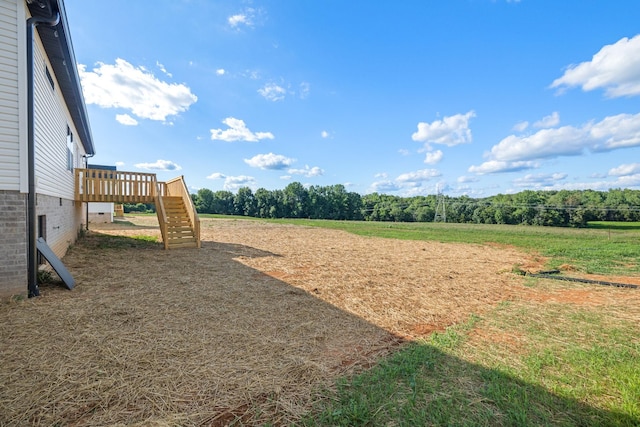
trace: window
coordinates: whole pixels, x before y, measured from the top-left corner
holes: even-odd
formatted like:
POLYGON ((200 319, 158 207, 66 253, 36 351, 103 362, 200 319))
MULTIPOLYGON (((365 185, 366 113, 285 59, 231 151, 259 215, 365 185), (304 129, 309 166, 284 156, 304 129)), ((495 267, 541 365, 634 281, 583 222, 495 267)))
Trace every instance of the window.
POLYGON ((69 171, 73 171, 74 167, 74 152, 73 135, 69 126, 67 126, 67 168, 69 171))

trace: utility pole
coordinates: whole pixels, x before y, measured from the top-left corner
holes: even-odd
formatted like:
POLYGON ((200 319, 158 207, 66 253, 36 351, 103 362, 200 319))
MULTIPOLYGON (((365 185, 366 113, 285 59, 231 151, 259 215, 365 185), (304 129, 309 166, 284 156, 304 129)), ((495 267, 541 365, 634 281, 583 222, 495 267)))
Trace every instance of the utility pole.
POLYGON ((437 201, 435 214, 434 218, 434 222, 446 222, 446 200, 444 194, 442 194, 438 185, 437 190, 437 201))

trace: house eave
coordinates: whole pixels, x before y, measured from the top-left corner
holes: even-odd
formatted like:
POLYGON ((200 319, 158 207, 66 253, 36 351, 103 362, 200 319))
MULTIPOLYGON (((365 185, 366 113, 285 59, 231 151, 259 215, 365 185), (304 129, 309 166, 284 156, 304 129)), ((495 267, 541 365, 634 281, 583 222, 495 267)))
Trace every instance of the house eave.
POLYGON ((64 5, 62 0, 27 0, 26 2, 31 16, 50 16, 57 11, 60 15, 60 22, 55 26, 38 26, 37 30, 54 73, 58 82, 59 88, 67 106, 81 142, 87 155, 91 156, 96 154, 78 72, 64 5))

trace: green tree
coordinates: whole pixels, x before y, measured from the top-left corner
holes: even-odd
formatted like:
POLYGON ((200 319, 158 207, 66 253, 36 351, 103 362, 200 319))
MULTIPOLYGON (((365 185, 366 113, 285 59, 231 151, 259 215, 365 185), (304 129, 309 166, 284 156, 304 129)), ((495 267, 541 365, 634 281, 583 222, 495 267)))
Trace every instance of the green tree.
POLYGON ((292 182, 285 187, 284 192, 284 201, 287 217, 298 218, 304 218, 309 217, 309 196, 307 191, 301 183, 297 182, 292 182))
POLYGON ((202 213, 207 213, 209 214, 214 213, 214 201, 215 199, 214 194, 211 190, 204 188, 200 188, 196 194, 197 198, 196 197, 195 205, 197 212, 202 213))
POLYGON ((234 207, 236 215, 251 216, 256 216, 256 200, 251 189, 248 187, 240 187, 234 199, 234 207))
POLYGON ((232 215, 235 213, 234 201, 235 197, 230 191, 223 190, 219 190, 214 193, 214 199, 212 208, 213 212, 217 214, 232 215))

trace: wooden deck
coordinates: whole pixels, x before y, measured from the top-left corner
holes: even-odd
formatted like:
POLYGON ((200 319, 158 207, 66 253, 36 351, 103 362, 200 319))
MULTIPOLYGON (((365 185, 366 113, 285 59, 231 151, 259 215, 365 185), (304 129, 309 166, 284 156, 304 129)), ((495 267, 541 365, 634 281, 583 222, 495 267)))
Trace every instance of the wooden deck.
POLYGON ((97 169, 75 169, 76 180, 75 181, 75 200, 83 202, 103 202, 126 203, 154 203, 156 195, 163 189, 158 189, 158 184, 155 174, 147 173, 116 171, 97 169))
POLYGON ((169 249, 173 247, 200 247, 200 221, 185 182, 183 175, 166 182, 158 182, 155 174, 97 169, 75 169, 75 200, 81 202, 143 203, 155 205, 165 249, 169 249))

